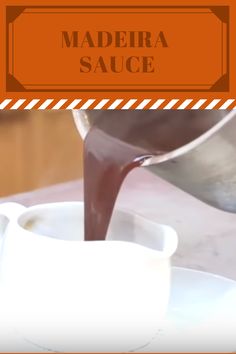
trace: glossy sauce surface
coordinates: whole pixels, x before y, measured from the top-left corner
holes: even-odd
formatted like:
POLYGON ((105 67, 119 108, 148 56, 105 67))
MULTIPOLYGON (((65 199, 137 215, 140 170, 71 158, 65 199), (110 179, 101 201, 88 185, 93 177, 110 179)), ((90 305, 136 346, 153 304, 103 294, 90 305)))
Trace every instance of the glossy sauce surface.
POLYGON ((159 155, 176 149, 190 142, 198 137, 218 122, 221 118, 222 114, 206 111, 187 111, 161 111, 157 112, 143 111, 130 111, 126 112, 122 111, 101 111, 93 112, 93 125, 86 137, 84 145, 84 190, 85 212, 85 240, 104 240, 106 236, 107 231, 114 207, 121 185, 128 173, 135 168, 141 166, 144 160, 148 158, 152 155, 159 155))

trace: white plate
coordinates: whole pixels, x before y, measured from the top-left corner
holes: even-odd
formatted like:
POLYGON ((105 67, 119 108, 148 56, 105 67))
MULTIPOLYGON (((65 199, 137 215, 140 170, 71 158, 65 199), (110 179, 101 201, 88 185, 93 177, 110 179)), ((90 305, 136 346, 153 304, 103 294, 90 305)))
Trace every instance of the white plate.
POLYGON ((172 288, 168 313, 164 326, 150 343, 136 351, 155 352, 236 352, 236 282, 232 280, 216 275, 195 270, 173 267, 172 272, 172 288))
MULTIPOLYGON (((208 273, 188 269, 173 267, 171 297, 167 317, 162 330, 158 332, 152 340, 141 348, 134 351, 138 352, 231 352, 236 351, 236 283, 232 280, 208 273)), ((7 326, 7 322, 1 316, 0 329, 0 351, 11 352, 42 352, 53 351, 53 348, 41 348, 20 337, 21 336, 7 326)))

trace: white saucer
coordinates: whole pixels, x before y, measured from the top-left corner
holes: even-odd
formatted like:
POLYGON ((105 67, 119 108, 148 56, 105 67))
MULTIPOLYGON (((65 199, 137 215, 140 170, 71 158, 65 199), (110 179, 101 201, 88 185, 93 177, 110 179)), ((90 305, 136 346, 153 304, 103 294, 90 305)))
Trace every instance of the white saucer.
MULTIPOLYGON (((172 267, 172 288, 168 314, 164 326, 149 343, 138 349, 134 352, 224 352, 234 352, 236 348, 236 282, 232 280, 208 273, 188 269, 172 267)), ((41 348, 20 337, 16 332, 7 328, 6 324, 2 316, 0 324, 0 351, 11 352, 44 352, 53 351, 53 348, 41 348)))
POLYGON ((195 270, 173 267, 172 270, 172 289, 167 317, 163 328, 150 343, 136 351, 155 352, 236 352, 236 282, 232 280, 216 275, 195 270))

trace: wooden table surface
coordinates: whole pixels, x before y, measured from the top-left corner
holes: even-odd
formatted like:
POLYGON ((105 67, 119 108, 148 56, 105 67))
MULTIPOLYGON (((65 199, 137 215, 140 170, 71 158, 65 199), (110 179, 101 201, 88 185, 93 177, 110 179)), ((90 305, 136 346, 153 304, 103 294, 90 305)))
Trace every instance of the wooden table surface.
MULTIPOLYGON (((128 177, 123 185, 117 201, 117 205, 127 209, 135 211, 161 223, 168 224, 175 228, 179 236, 179 245, 178 250, 173 258, 173 264, 180 266, 216 273, 236 280, 236 215, 223 212, 208 206, 153 175, 144 169, 140 168, 133 171, 128 177)), ((0 199, 0 202, 7 202, 12 201, 20 203, 26 206, 30 206, 35 204, 62 201, 79 200, 83 200, 83 182, 81 180, 56 185, 46 188, 22 194, 15 195, 0 199)))

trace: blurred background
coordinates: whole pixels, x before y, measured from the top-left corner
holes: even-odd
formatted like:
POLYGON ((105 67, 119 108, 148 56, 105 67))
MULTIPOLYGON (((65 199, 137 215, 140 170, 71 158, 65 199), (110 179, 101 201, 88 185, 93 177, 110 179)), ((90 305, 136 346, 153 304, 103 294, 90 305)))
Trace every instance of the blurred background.
POLYGON ((0 112, 0 197, 23 192, 59 183, 76 179, 82 177, 83 172, 82 153, 83 146, 82 141, 75 127, 72 117, 71 111, 59 110, 37 111, 31 110, 29 111, 4 111, 0 112))

